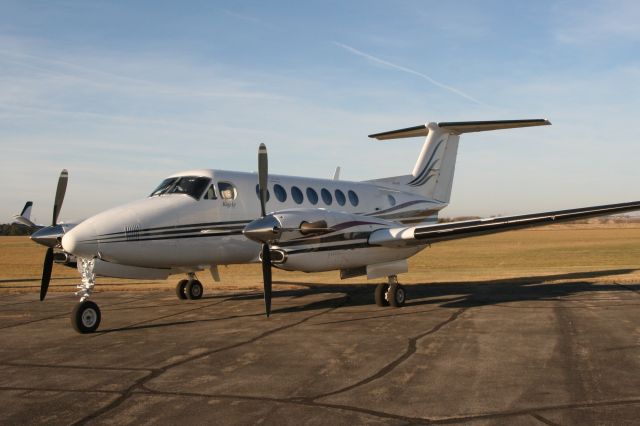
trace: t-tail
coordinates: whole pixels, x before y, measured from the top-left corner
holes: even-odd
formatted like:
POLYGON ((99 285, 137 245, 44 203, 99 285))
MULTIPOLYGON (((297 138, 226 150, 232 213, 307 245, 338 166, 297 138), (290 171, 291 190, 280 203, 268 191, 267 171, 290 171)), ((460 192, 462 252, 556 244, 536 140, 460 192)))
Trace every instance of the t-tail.
POLYGON ((12 223, 20 224, 32 228, 38 228, 38 225, 32 222, 30 218, 32 209, 33 203, 32 201, 27 201, 20 215, 14 215, 12 223))
POLYGON ((548 125, 552 124, 546 119, 530 119, 528 120, 514 120, 428 123, 428 124, 370 135, 369 137, 382 140, 416 137, 424 136, 426 139, 412 173, 408 175, 379 179, 371 181, 377 184, 416 193, 442 204, 448 204, 450 200, 459 140, 461 134, 466 133, 515 128, 548 125))

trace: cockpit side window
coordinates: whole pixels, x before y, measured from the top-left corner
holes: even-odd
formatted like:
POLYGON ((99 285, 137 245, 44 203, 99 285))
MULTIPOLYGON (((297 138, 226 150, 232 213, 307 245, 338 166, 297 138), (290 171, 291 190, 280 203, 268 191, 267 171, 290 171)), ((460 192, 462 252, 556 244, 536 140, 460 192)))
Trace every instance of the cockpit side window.
POLYGON ((168 191, 178 179, 179 178, 168 178, 164 180, 163 180, 161 184, 150 194, 150 197, 157 196, 155 195, 160 195, 168 191))
POLYGON ((220 197, 224 200, 232 200, 236 198, 237 194, 236 188, 235 187, 232 183, 228 182, 218 182, 218 191, 220 195, 220 197))
POLYGON ((217 199, 215 192, 214 186, 215 185, 211 184, 205 193, 203 197, 203 199, 208 200, 213 200, 217 199))
POLYGON ((190 196, 198 200, 209 184, 211 180, 206 177, 184 176, 179 178, 177 182, 166 193, 175 194, 185 194, 190 196))

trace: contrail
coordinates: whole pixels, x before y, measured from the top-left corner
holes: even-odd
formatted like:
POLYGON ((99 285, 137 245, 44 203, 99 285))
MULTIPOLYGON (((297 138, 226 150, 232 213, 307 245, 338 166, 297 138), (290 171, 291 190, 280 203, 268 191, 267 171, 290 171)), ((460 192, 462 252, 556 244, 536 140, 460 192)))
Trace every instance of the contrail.
POLYGON ((352 53, 388 67, 410 74, 414 75, 426 80, 432 84, 456 94, 479 105, 488 106, 488 105, 461 91, 455 88, 439 82, 427 75, 423 73, 392 63, 366 53, 347 45, 333 41, 334 44, 352 53))

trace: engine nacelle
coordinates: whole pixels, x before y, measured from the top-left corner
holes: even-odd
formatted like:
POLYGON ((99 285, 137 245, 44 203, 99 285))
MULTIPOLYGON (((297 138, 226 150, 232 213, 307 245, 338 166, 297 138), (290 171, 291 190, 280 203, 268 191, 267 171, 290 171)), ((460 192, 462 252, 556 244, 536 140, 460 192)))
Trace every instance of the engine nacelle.
POLYGON ((373 217, 357 215, 341 212, 328 211, 324 209, 294 209, 275 212, 248 224, 243 231, 245 236, 258 242, 281 243, 294 240, 299 240, 337 232, 355 227, 364 228, 368 231, 391 227, 394 223, 373 217))
POLYGON ((371 233, 377 230, 398 227, 397 223, 374 217, 319 209, 293 209, 273 213, 250 223, 244 230, 245 236, 260 242, 266 242, 270 244, 273 264, 281 269, 313 272, 360 267, 403 259, 422 249, 414 247, 405 249, 401 248, 392 249, 369 244, 368 240, 371 233))

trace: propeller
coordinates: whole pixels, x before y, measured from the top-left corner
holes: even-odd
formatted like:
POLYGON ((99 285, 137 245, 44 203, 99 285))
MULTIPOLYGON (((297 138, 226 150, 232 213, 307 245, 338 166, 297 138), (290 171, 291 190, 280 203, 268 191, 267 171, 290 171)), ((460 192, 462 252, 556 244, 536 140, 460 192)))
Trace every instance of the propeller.
MULTIPOLYGON (((265 308, 267 317, 269 317, 271 312, 271 299, 272 281, 270 247, 268 241, 262 241, 262 254, 261 258, 263 278, 265 308)), ((261 211, 261 216, 263 219, 266 215, 267 179, 268 181, 268 158, 266 146, 262 143, 259 145, 258 158, 259 195, 261 211)))
POLYGON ((334 229, 327 226, 327 222, 323 220, 312 222, 303 221, 298 227, 292 228, 283 227, 276 217, 266 214, 267 187, 268 175, 268 158, 266 146, 261 143, 259 147, 258 156, 258 192, 260 204, 261 217, 247 224, 243 230, 243 234, 248 238, 261 244, 261 255, 266 315, 270 317, 271 309, 272 285, 272 274, 271 249, 270 244, 277 240, 281 237, 283 232, 292 231, 299 232, 303 235, 309 235, 325 233, 334 231, 334 229))
MULTIPOLYGON (((68 170, 63 169, 60 174, 56 191, 54 202, 52 220, 51 226, 53 227, 57 225, 57 221, 64 199, 68 181, 68 170)), ((43 268, 40 291, 40 302, 45 299, 49 285, 53 263, 54 253, 54 247, 48 247, 44 260, 43 268)))

